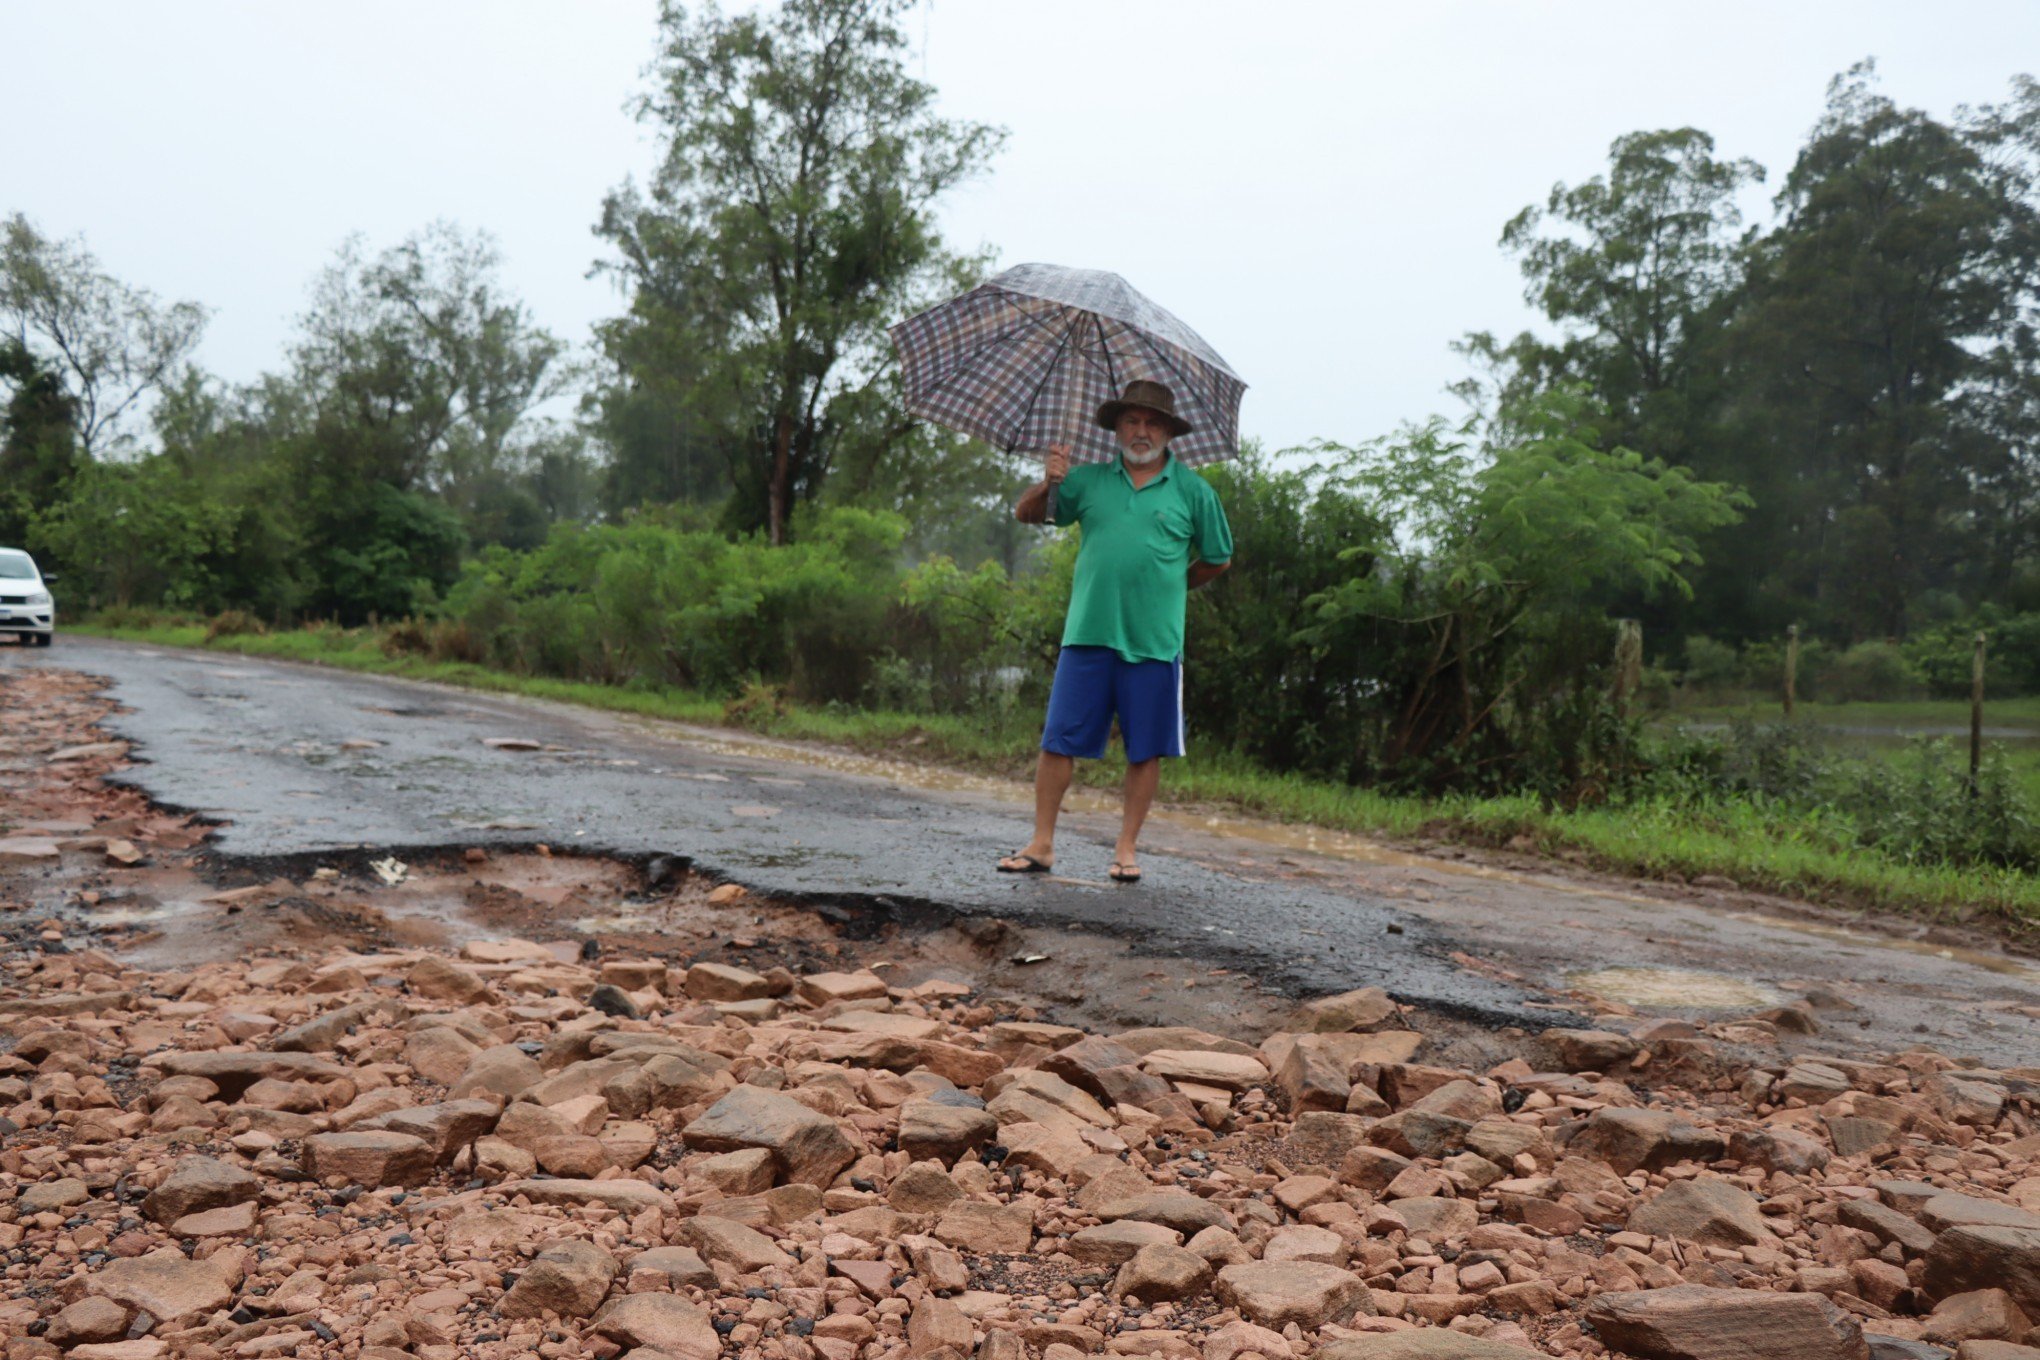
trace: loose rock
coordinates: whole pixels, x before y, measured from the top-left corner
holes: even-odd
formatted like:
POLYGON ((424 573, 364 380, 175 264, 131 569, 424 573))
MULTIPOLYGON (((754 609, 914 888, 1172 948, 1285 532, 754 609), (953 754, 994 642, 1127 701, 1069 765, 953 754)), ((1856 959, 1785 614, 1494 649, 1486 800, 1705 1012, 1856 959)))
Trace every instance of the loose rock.
POLYGON ((1643 1360, 1867 1360, 1868 1350, 1858 1321, 1818 1294, 1777 1294, 1683 1285, 1670 1288, 1601 1294, 1586 1310, 1600 1337, 1612 1347, 1643 1360))

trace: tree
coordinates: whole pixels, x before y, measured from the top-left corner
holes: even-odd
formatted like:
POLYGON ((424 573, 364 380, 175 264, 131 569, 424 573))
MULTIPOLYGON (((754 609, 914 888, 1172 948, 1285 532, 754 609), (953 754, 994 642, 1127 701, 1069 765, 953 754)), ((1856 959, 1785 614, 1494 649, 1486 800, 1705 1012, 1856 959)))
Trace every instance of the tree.
POLYGON ((795 503, 818 495, 841 449, 859 440, 903 440, 912 427, 895 409, 861 400, 889 361, 882 327, 959 269, 934 230, 933 209, 942 194, 985 164, 1004 135, 988 126, 937 117, 932 87, 906 74, 900 21, 908 0, 786 0, 775 9, 732 16, 663 4, 654 90, 636 106, 640 119, 659 128, 664 154, 647 189, 628 183, 607 197, 597 229, 618 254, 608 265, 631 292, 628 313, 600 327, 600 341, 618 376, 611 418, 627 425, 640 402, 656 411, 676 470, 713 455, 728 471, 732 527, 764 527, 774 545, 786 542, 795 503))
POLYGON ((898 418, 904 404, 896 369, 889 368, 855 395, 834 460, 828 498, 831 502, 891 510, 909 524, 906 552, 917 561, 941 554, 969 567, 991 558, 1000 561, 1009 574, 1020 569, 1035 547, 1037 534, 1014 519, 1010 506, 1029 482, 1039 477, 988 445, 925 422, 907 422, 898 418))
POLYGON ((2029 352, 2034 271, 2040 268, 2040 212, 2031 181, 1990 158, 1992 128, 1970 116, 1951 124, 1897 105, 1874 89, 1874 68, 1866 62, 1831 83, 1827 108, 1778 195, 1783 221, 1754 247, 1746 293, 1730 329, 1737 398, 1735 441, 1748 450, 1749 484, 1764 508, 1762 557, 1774 564, 1773 580, 1760 586, 1778 623, 1804 614, 1847 640, 1905 634, 1911 603, 1961 579, 1976 551, 1973 518, 1998 514, 1977 502, 1980 488, 2002 473, 2006 419, 2023 423, 2016 350, 2029 352), (1992 363, 2010 366, 1992 398, 1992 363))
POLYGON ((18 213, 0 221, 0 325, 42 372, 58 374, 75 410, 72 422, 84 457, 124 449, 132 442, 134 418, 153 394, 174 380, 196 346, 206 320, 206 310, 191 301, 161 305, 151 293, 131 287, 105 273, 81 241, 49 239, 18 213))
POLYGON ((18 338, 0 339, 0 383, 12 389, 4 408, 0 410, 0 544, 17 545, 25 541, 34 514, 59 499, 78 469, 77 403, 65 390, 60 373, 42 363, 18 338))
POLYGON ((1680 462, 1696 441, 1696 358, 1724 300, 1739 282, 1737 194, 1766 173, 1754 160, 1718 160, 1712 137, 1696 128, 1630 133, 1610 147, 1608 172, 1576 186, 1555 185, 1543 208, 1527 207, 1504 228, 1500 243, 1519 258, 1526 283, 1526 298, 1564 331, 1556 345, 1526 333, 1504 347, 1484 333, 1468 337, 1461 350, 1498 368, 1514 402, 1556 381, 1586 382, 1611 412, 1618 439, 1680 462))
MULTIPOLYGON (((1966 583, 1969 597, 1987 602, 2017 600, 2017 608, 2040 611, 2040 270, 2024 270, 2014 318, 1982 351, 1978 375, 1965 395, 1961 414, 1966 433, 1982 442, 1975 476, 1979 504, 1972 518, 1974 538, 1985 547, 1966 583)), ((2007 207, 2007 233, 2014 253, 2030 260, 2040 253, 2034 238, 2040 235, 2040 81, 2024 75, 2014 79, 2012 98, 2003 105, 1983 105, 1968 120, 1968 139, 2007 207)))
POLYGON ((567 391, 576 378, 562 342, 534 322, 524 304, 505 294, 497 280, 501 259, 490 237, 439 221, 370 259, 359 237, 350 239, 317 281, 293 353, 293 372, 312 413, 315 458, 326 472, 385 483, 400 490, 431 489, 467 515, 505 477, 527 471, 539 448, 556 445, 558 433, 534 411, 567 391))
POLYGON ((65 567, 70 588, 97 605, 166 604, 184 607, 212 604, 206 564, 231 533, 234 511, 182 477, 172 461, 155 454, 132 462, 85 464, 73 480, 64 499, 38 513, 30 537, 36 550, 65 567))
POLYGON ((1562 328, 1556 342, 1527 334, 1507 344, 1476 334, 1461 348, 1496 371, 1492 389, 1465 383, 1463 390, 1504 411, 1554 383, 1583 381, 1610 410, 1612 438, 1752 493, 1748 517, 1702 544, 1708 562, 1693 575, 1694 599, 1622 600, 1657 639, 1697 632, 1744 639, 1803 623, 1839 642, 1903 635, 1912 624, 2021 591, 2040 604, 2040 502, 2032 491, 2040 450, 2040 84, 2021 76, 2010 100, 1937 119, 1879 94, 1868 62, 1833 80, 1826 107, 1776 198, 1774 224, 1737 240, 1736 195, 1762 174, 1749 162, 1717 160, 1711 140, 1696 130, 1632 134, 1614 143, 1608 173, 1574 189, 1564 185, 1509 224, 1502 241, 1521 257, 1531 300, 1562 328))
POLYGON ((398 618, 425 609, 453 582, 466 540, 535 546, 551 520, 531 482, 545 472, 563 489, 580 450, 580 434, 537 416, 538 407, 566 392, 576 377, 565 350, 497 281, 500 258, 489 237, 441 222, 372 257, 359 239, 350 240, 315 285, 288 376, 265 384, 260 404, 279 456, 296 472, 290 528, 300 547, 304 609, 352 623, 373 615, 398 618))
POLYGON ((229 515, 230 521, 197 566, 199 589, 185 592, 179 603, 210 612, 239 608, 282 623, 296 616, 312 588, 303 538, 307 485, 294 444, 306 422, 303 393, 290 381, 272 375, 240 388, 194 373, 166 392, 151 413, 162 461, 175 470, 178 484, 229 515))
POLYGON ((1518 786, 1537 747, 1560 748, 1553 765, 1566 785, 1546 792, 1578 797, 1606 711, 1595 688, 1613 641, 1605 603, 1620 593, 1684 592, 1701 537, 1736 520, 1745 502, 1740 492, 1605 440, 1601 413, 1583 388, 1561 386, 1490 418, 1484 442, 1478 422, 1454 432, 1438 421, 1352 451, 1323 445, 1319 452, 1346 461, 1337 485, 1357 500, 1356 533, 1343 552, 1356 571, 1307 600, 1299 637, 1321 648, 1356 648, 1375 658, 1373 749, 1355 754, 1358 771, 1429 785, 1518 786))

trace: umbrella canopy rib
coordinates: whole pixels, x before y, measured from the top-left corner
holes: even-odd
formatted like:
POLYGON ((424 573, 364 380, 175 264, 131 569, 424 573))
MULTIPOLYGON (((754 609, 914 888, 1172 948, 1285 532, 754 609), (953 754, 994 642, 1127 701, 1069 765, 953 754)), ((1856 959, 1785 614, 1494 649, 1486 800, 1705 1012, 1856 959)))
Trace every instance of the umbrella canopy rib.
POLYGON ((1181 384, 1183 389, 1196 398, 1198 405, 1217 410, 1217 403, 1212 399, 1213 394, 1206 390, 1198 375, 1178 365, 1168 345, 1156 345, 1151 347, 1160 361, 1181 384))
MULTIPOLYGON (((1014 307, 1015 315, 1010 323, 992 333, 967 355, 962 356, 943 373, 910 393, 916 400, 925 400, 943 392, 958 379, 974 376, 969 365, 995 346, 1003 344, 1033 349, 1038 336, 1047 336, 1044 344, 1055 346, 1057 363, 1062 352, 1070 348, 1073 328, 1068 322, 1073 309, 1061 304, 1048 303, 1042 312, 1023 305, 1014 307), (1065 323, 1058 330, 1050 316, 1065 323)), ((1015 294, 1007 294, 1023 304, 1044 301, 1015 294)), ((1027 412, 1023 411, 1021 422, 1023 426, 1027 412)), ((1109 381, 1110 364, 1105 367, 1109 381)))
POLYGON ((1116 393, 1122 388, 1112 365, 1113 356, 1111 347, 1104 328, 1104 318, 1094 313, 1090 317, 1097 332, 1100 350, 1104 356, 1108 391, 1116 393))
POLYGON ((1024 437, 1031 415, 1042 394, 1055 379, 1057 368, 1076 328, 1074 324, 1064 324, 1061 344, 1043 371, 1042 379, 1035 387, 1021 411, 1018 420, 1006 445, 1009 451, 1017 448, 1024 437))

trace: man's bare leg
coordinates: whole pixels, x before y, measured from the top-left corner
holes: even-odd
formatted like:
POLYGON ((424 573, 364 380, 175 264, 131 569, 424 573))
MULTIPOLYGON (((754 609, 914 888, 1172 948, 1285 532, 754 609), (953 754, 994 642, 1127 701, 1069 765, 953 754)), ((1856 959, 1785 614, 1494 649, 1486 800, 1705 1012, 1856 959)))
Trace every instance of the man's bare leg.
POLYGON ((1002 865, 1019 867, 1022 857, 1032 858, 1047 866, 1054 863, 1053 844, 1056 826, 1063 801, 1073 777, 1075 758, 1043 751, 1038 760, 1036 780, 1036 818, 1034 837, 1022 851, 1001 861, 1002 865))
POLYGON ((1125 778, 1122 826, 1114 852, 1114 861, 1125 876, 1138 876, 1137 842, 1157 790, 1159 781, 1160 757, 1155 757, 1138 764, 1129 764, 1125 778))

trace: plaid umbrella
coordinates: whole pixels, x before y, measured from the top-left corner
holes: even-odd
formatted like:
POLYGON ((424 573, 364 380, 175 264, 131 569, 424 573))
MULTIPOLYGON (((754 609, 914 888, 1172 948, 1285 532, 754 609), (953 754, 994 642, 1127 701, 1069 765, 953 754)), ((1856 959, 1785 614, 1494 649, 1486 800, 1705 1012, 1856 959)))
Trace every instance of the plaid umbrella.
POLYGON ((890 333, 902 360, 908 408, 913 414, 1008 450, 1045 450, 1050 444, 1069 444, 1074 461, 1103 462, 1118 457, 1118 442, 1093 419, 1100 404, 1118 398, 1128 381, 1153 380, 1171 388, 1178 413, 1196 428, 1170 442, 1170 452, 1190 466, 1230 458, 1236 454, 1239 404, 1246 384, 1198 334, 1111 272, 1040 264, 1016 265, 969 292, 891 327, 890 333))

